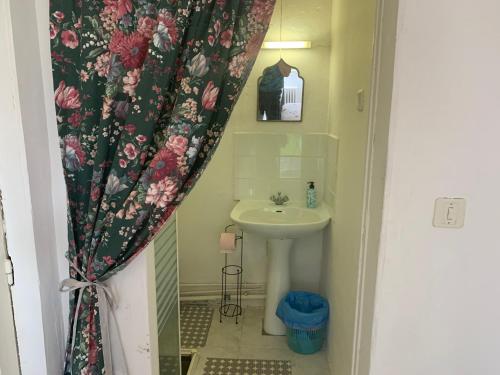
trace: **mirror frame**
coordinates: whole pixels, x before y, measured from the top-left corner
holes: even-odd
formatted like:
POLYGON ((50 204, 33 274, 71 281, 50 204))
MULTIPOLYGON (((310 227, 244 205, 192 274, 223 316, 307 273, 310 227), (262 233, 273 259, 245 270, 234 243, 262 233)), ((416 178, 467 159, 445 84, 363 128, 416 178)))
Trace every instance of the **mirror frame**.
MULTIPOLYGON (((300 71, 297 67, 288 64, 291 69, 296 69, 298 76, 302 81, 302 94, 301 103, 300 120, 264 120, 259 118, 260 113, 259 109, 260 87, 260 83, 263 78, 263 74, 264 70, 268 68, 266 66, 262 72, 262 75, 258 78, 257 85, 257 96, 256 117, 256 121, 265 123, 268 122, 273 122, 278 123, 283 122, 298 123, 303 122, 304 105, 305 83, 305 79, 301 76, 300 71)), ((279 63, 279 62, 273 65, 275 65, 279 63)))

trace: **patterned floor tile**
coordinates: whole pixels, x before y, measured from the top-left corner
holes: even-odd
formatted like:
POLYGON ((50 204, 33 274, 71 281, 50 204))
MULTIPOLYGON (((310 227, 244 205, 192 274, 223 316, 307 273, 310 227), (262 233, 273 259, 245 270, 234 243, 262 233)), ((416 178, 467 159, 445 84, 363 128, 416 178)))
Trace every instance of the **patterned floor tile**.
POLYGON ((160 375, 178 375, 179 373, 179 358, 175 356, 160 356, 160 375))
POLYGON ((206 343, 213 315, 214 311, 210 306, 202 304, 183 304, 181 306, 181 347, 184 349, 194 349, 204 347, 206 343))
POLYGON ((207 358, 204 369, 203 375, 292 375, 292 367, 290 361, 280 360, 241 359, 219 358, 207 358))

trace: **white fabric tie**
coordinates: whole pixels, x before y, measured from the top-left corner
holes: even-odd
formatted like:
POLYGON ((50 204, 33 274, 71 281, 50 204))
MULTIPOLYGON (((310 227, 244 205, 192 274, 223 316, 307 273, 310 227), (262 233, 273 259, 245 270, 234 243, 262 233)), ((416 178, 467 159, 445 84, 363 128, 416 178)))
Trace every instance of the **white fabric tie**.
POLYGON ((63 280, 60 285, 60 292, 70 292, 80 290, 76 306, 72 329, 72 334, 70 360, 70 366, 72 372, 73 357, 73 353, 76 342, 76 337, 79 314, 83 295, 83 289, 95 287, 97 292, 98 306, 99 312, 105 375, 127 375, 128 373, 123 347, 119 333, 118 326, 114 310, 116 306, 111 289, 103 283, 98 281, 89 281, 82 272, 72 265, 75 271, 85 280, 81 281, 70 278, 63 280), (113 362, 113 349, 119 358, 116 358, 113 362), (111 323, 114 327, 110 327, 109 315, 111 312, 111 323), (113 328, 113 334, 111 334, 111 328, 113 328))

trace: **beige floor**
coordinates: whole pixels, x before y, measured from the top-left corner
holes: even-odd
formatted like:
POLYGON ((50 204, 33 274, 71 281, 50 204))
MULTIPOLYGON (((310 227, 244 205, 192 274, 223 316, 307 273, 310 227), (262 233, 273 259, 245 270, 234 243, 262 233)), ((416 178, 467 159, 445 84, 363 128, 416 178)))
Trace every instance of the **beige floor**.
POLYGON ((281 337, 262 335, 262 322, 264 311, 262 307, 252 307, 245 308, 242 320, 237 326, 232 319, 226 319, 220 324, 217 308, 215 311, 206 346, 198 351, 199 360, 193 369, 192 375, 202 375, 206 359, 207 357, 226 358, 263 359, 290 360, 292 364, 292 375, 330 375, 326 354, 324 350, 316 354, 307 356, 294 353, 288 348, 285 337, 281 337))

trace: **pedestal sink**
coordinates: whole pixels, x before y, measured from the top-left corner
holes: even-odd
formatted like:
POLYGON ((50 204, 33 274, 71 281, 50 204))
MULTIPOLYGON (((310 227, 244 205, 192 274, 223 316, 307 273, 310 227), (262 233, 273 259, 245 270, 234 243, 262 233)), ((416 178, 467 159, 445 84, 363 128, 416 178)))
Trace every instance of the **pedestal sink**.
POLYGON ((265 201, 242 200, 234 208, 231 213, 231 219, 245 232, 258 235, 267 239, 268 249, 267 284, 264 323, 264 331, 271 335, 286 335, 286 328, 275 314, 278 303, 290 289, 290 252, 294 239, 302 237, 324 229, 330 220, 330 215, 328 210, 325 206, 321 205, 314 209, 309 209, 297 204, 290 203, 283 206, 278 206, 271 202, 265 201))

